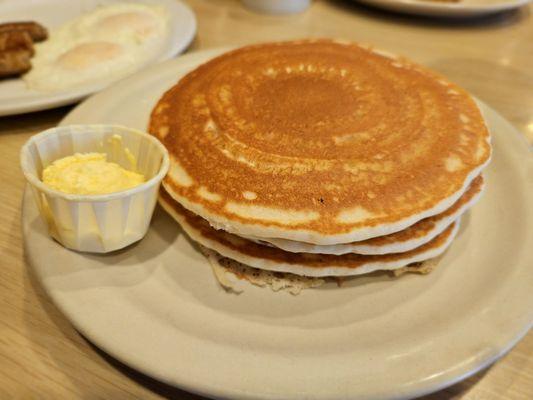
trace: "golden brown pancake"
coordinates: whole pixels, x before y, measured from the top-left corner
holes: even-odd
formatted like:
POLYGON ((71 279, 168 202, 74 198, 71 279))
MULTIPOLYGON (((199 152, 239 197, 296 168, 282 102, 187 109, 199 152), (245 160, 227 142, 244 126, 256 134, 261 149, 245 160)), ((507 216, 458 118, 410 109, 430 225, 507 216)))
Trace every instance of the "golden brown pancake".
POLYGON ((452 241, 458 229, 458 221, 451 224, 446 230, 429 242, 413 250, 407 252, 379 255, 362 255, 353 253, 341 255, 333 255, 302 253, 291 253, 274 247, 262 245, 227 232, 214 229, 208 221, 186 209, 177 202, 173 200, 165 190, 161 188, 159 202, 164 209, 177 221, 192 240, 224 256, 255 268, 267 270, 293 273, 299 275, 320 277, 321 276, 346 276, 363 274, 378 270, 391 270, 403 267, 414 262, 424 261, 442 254, 452 241))
POLYGON ((383 254, 409 251, 426 243, 446 229, 452 222, 456 220, 480 198, 484 185, 484 178, 480 175, 474 179, 465 193, 449 208, 443 212, 434 216, 426 218, 401 231, 387 235, 352 243, 322 246, 282 239, 260 239, 261 243, 273 245, 285 251, 341 255, 346 253, 369 254, 383 254))
POLYGON ((263 238, 280 238, 323 245, 353 242, 397 232, 423 219, 444 211, 460 197, 490 159, 489 134, 476 104, 464 90, 435 73, 407 60, 355 44, 328 40, 310 40, 248 46, 222 55, 202 65, 187 75, 165 93, 152 112, 149 131, 162 141, 171 154, 171 170, 163 184, 174 199, 218 228, 239 234, 263 238))

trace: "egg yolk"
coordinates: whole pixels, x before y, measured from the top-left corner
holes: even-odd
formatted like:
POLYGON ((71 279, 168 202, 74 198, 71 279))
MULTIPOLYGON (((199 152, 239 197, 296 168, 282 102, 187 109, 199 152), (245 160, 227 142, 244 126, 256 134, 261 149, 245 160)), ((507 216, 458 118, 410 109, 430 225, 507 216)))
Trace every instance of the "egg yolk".
POLYGON ((122 52, 122 47, 119 45, 114 43, 101 41, 103 42, 90 42, 81 44, 69 50, 61 55, 58 59, 58 64, 67 69, 74 70, 82 70, 101 63, 107 60, 118 57, 122 52))

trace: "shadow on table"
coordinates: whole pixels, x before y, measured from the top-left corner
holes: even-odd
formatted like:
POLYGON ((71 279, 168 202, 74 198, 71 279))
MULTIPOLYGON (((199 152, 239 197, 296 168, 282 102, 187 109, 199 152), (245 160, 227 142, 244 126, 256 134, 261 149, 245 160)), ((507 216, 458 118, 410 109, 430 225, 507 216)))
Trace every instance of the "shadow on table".
POLYGON ((66 116, 75 106, 65 106, 48 110, 32 112, 24 114, 9 116, 0 116, 0 135, 5 131, 11 133, 19 130, 23 132, 34 131, 40 130, 41 125, 45 130, 45 128, 56 124, 66 116))
POLYGON ((139 372, 131 368, 110 356, 101 350, 86 339, 85 339, 92 349, 112 366, 132 380, 159 395, 169 399, 192 400, 204 400, 205 398, 201 396, 186 392, 178 388, 161 382, 139 372))
POLYGON ((467 379, 449 387, 428 395, 416 398, 416 400, 444 400, 442 399, 451 400, 465 398, 468 392, 473 389, 475 385, 483 379, 485 375, 489 372, 491 367, 486 369, 479 372, 467 379))
POLYGON ((347 12, 351 12, 361 14, 370 19, 379 19, 392 23, 408 25, 417 25, 425 27, 453 27, 461 28, 470 27, 474 29, 480 29, 488 27, 503 27, 523 21, 529 17, 529 8, 525 7, 488 15, 471 17, 457 18, 435 17, 406 14, 398 13, 363 4, 353 0, 330 0, 330 3, 336 7, 347 12))

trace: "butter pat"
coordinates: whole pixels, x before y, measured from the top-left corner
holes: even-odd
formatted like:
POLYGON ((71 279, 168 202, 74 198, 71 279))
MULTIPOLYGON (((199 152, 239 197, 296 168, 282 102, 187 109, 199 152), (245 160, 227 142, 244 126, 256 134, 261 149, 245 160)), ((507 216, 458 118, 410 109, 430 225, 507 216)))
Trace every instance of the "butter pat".
POLYGON ((83 154, 79 153, 56 160, 42 171, 42 179, 43 183, 55 190, 70 194, 93 195, 106 194, 126 190, 142 184, 145 180, 144 175, 136 172, 126 170, 116 163, 108 162, 106 154, 94 152, 83 154))

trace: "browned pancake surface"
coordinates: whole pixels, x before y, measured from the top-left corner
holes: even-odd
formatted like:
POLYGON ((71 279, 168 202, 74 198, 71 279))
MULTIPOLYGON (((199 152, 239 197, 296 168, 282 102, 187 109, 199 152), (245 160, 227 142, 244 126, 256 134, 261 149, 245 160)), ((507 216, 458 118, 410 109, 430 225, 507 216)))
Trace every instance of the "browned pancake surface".
POLYGON ((473 180, 470 186, 460 199, 455 202, 452 206, 442 213, 424 219, 403 230, 387 235, 377 237, 353 243, 364 245, 381 246, 388 244, 408 241, 426 236, 435 226, 441 220, 452 215, 467 203, 482 190, 483 182, 483 177, 480 175, 473 180))
POLYGON ((211 220, 219 219, 240 223, 312 231, 324 236, 350 232, 361 228, 388 225, 427 211, 462 190, 474 171, 486 163, 490 155, 489 136, 478 108, 467 92, 438 75, 404 59, 385 56, 358 45, 319 40, 255 45, 229 52, 197 68, 164 94, 152 112, 149 131, 160 139, 171 153, 172 163, 184 171, 188 179, 180 180, 171 172, 164 182, 175 198, 186 204, 200 206, 194 211, 211 220), (252 207, 245 214, 239 211, 241 205, 303 213, 302 219, 288 222, 280 218, 266 218, 252 207))

